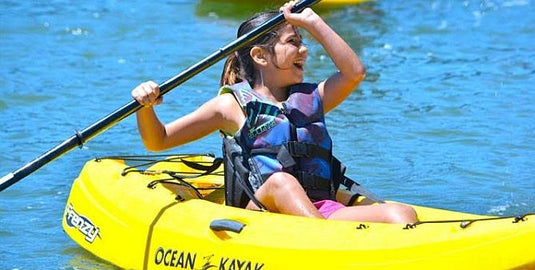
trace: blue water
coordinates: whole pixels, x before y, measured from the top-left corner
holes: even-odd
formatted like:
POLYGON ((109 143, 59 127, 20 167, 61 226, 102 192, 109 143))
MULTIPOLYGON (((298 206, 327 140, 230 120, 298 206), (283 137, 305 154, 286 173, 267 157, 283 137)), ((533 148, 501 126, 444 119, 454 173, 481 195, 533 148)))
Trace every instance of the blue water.
MULTIPOLYGON (((335 143, 335 151, 349 168, 349 174, 386 198, 416 204, 482 214, 512 215, 535 211, 535 48, 535 4, 528 0, 490 1, 378 1, 360 5, 321 10, 321 14, 350 44, 360 55, 368 70, 367 79, 342 105, 328 115, 328 124, 335 143)), ((213 0, 193 1, 181 0, 161 2, 100 0, 74 3, 70 1, 5 1, 0 1, 0 170, 2 176, 18 168, 72 135, 76 129, 84 128, 130 101, 129 91, 140 82, 150 79, 161 82, 232 41, 239 20, 262 7, 248 6, 244 15, 238 4, 225 4, 213 0)), ((130 117, 88 143, 83 150, 75 150, 39 170, 0 194, 0 269, 115 269, 77 246, 62 232, 61 219, 71 183, 87 160, 99 156, 126 154, 146 154, 138 136, 134 118, 130 117)), ((222 63, 218 63, 167 95, 158 110, 163 121, 169 121, 190 111, 216 94, 222 63)), ((329 75, 334 68, 318 45, 309 39, 308 81, 317 81, 329 75)), ((171 152, 213 152, 220 155, 220 138, 215 134, 199 142, 181 147, 171 152)))

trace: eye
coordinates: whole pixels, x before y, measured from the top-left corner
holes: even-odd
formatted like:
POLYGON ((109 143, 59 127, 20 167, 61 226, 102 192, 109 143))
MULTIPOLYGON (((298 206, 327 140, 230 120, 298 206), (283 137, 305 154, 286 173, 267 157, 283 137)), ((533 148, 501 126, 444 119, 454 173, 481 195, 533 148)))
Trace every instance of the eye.
POLYGON ((300 47, 303 43, 302 39, 298 37, 294 37, 290 38, 287 42, 297 47, 300 47))

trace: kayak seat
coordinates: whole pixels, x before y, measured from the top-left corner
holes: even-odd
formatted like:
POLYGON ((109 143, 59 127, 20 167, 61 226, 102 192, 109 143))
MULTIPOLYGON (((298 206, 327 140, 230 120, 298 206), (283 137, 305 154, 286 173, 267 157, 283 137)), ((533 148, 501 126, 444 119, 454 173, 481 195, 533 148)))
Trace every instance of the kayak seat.
POLYGON ((167 189, 173 194, 175 194, 177 200, 182 201, 192 199, 202 199, 211 201, 217 203, 224 203, 225 197, 223 173, 223 158, 217 158, 212 154, 181 154, 179 155, 123 156, 119 156, 100 158, 98 160, 107 159, 117 160, 126 165, 122 171, 121 175, 125 177, 132 174, 137 174, 136 179, 148 179, 147 188, 153 189, 159 186, 167 189))

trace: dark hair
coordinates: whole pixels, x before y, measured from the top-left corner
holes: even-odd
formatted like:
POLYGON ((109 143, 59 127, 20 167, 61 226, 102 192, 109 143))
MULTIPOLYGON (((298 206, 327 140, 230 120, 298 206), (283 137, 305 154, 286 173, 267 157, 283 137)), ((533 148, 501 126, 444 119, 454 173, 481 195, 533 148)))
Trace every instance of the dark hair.
MULTIPOLYGON (((253 59, 250 55, 250 51, 255 45, 267 49, 271 53, 273 53, 273 48, 279 35, 278 32, 281 27, 280 25, 273 30, 255 40, 251 45, 242 48, 229 56, 224 64, 223 71, 221 76, 220 85, 232 85, 247 80, 252 88, 257 78, 257 73, 254 67, 253 59)), ((244 35, 265 22, 279 14, 279 12, 273 11, 260 13, 243 22, 240 26, 237 33, 237 37, 244 35)))

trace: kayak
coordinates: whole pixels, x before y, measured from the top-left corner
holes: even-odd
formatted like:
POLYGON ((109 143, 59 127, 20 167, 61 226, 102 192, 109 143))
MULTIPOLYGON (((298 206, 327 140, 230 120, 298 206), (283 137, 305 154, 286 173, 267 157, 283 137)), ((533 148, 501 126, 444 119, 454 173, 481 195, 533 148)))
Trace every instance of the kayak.
MULTIPOLYGON (((287 1, 281 0, 257 0, 253 1, 233 0, 200 0, 196 6, 195 11, 196 15, 203 17, 212 17, 242 21, 263 10, 276 10, 287 1)), ((323 0, 311 7, 319 14, 328 13, 332 11, 372 1, 368 0, 323 0)))
MULTIPOLYGON (((317 4, 320 5, 341 5, 358 4, 366 2, 368 2, 371 0, 322 0, 317 4)), ((257 3, 255 4, 260 4, 281 5, 289 1, 281 0, 257 0, 253 2, 257 3)), ((241 2, 243 5, 243 1, 237 0, 226 0, 220 2, 237 2, 235 3, 241 2)))
MULTIPOLYGON (((322 0, 317 4, 357 4, 371 1, 369 0, 322 0)), ((281 1, 267 0, 263 2, 265 2, 283 4, 288 1, 281 1)), ((257 2, 261 2, 263 1, 259 1, 257 0, 257 2)))
MULTIPOLYGON (((513 217, 485 216, 413 205, 421 221, 413 224, 389 224, 325 220, 248 210, 225 205, 225 194, 221 159, 208 154, 194 155, 108 157, 88 161, 73 183, 62 220, 64 231, 76 243, 98 257, 121 268, 132 269, 248 269, 252 270, 293 269, 533 269, 535 264, 535 213, 513 217)), ((352 194, 341 188, 337 199, 346 202, 352 194)), ((368 203, 366 198, 359 197, 354 204, 368 203)))

